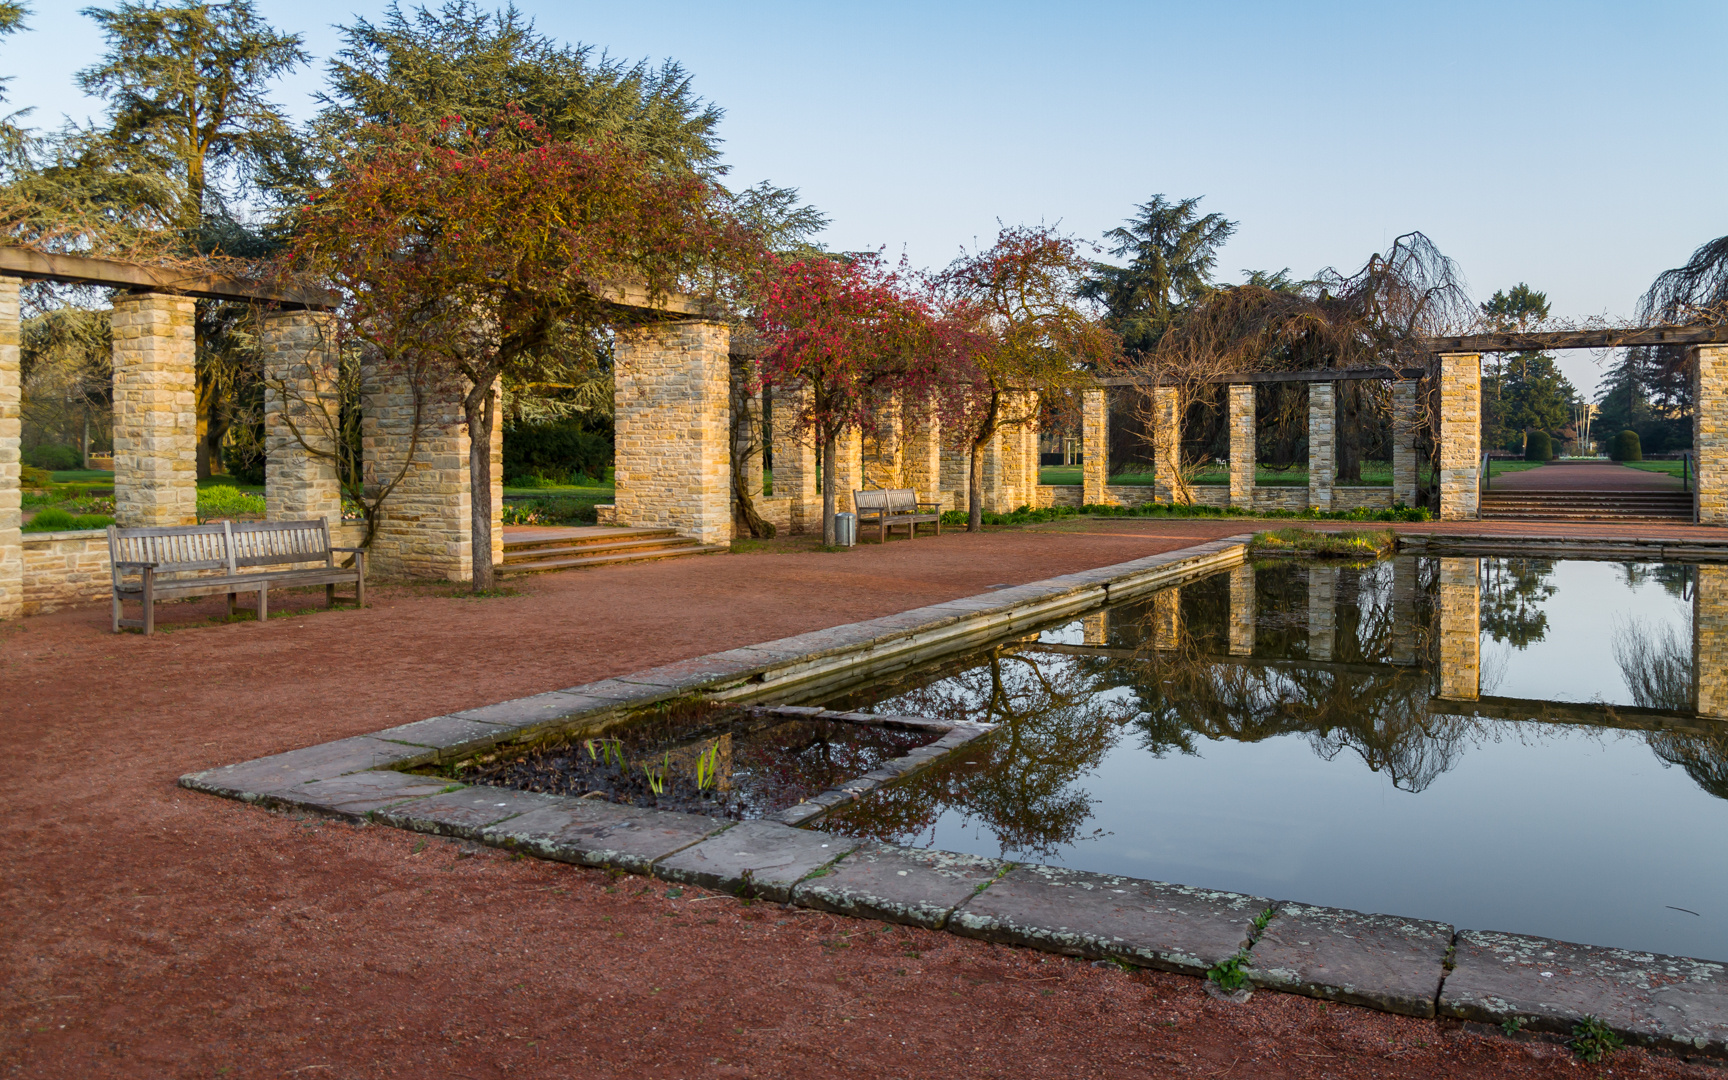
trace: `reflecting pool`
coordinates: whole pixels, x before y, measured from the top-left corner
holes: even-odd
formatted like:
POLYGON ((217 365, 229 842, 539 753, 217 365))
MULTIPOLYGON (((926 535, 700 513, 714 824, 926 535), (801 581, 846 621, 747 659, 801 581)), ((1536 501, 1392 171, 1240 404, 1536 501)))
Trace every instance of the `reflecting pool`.
POLYGON ((1001 727, 952 760, 871 795, 828 821, 826 828, 903 843, 1092 870, 1602 945, 1728 960, 1728 566, 1403 556, 1363 567, 1284 562, 1241 567, 985 649, 956 663, 830 700, 830 706, 990 721, 1001 727))

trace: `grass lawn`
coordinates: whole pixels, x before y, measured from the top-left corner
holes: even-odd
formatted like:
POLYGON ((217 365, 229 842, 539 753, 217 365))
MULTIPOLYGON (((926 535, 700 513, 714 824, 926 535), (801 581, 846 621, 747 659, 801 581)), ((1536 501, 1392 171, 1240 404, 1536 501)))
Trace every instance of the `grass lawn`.
MULTIPOLYGON (((1307 467, 1294 467, 1286 470, 1261 468, 1256 471, 1256 485, 1306 487, 1308 483, 1307 467)), ((1045 466, 1040 469, 1040 483, 1048 485, 1077 485, 1081 483, 1081 466, 1045 466)), ((1390 486, 1392 480, 1390 463, 1382 462, 1363 462, 1361 486, 1390 486)), ((1202 485, 1224 485, 1228 483, 1228 470, 1222 467, 1203 469, 1195 475, 1193 482, 1202 485)), ((1110 485, 1152 485, 1153 472, 1123 472, 1109 478, 1110 485)))
POLYGON ((1627 467, 1644 471, 1662 473, 1677 477, 1681 476, 1683 467, 1690 468, 1686 463, 1678 460, 1667 461, 1619 462, 1627 467))
POLYGON ((108 485, 113 483, 114 475, 112 471, 79 469, 55 471, 50 474, 53 482, 57 484, 108 485))

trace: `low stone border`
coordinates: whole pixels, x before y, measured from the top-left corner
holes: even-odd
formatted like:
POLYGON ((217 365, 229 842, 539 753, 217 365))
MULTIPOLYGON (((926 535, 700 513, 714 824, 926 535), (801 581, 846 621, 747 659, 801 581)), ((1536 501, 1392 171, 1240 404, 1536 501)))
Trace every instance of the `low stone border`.
POLYGON ((1493 555, 1550 559, 1619 559, 1700 562, 1728 562, 1728 538, 1628 537, 1569 538, 1565 537, 1523 537, 1487 534, 1423 533, 1400 532, 1398 539, 1400 552, 1430 555, 1493 555))
POLYGON ((942 728, 940 740, 769 819, 741 823, 600 801, 459 784, 398 770, 456 760, 501 744, 532 741, 557 730, 596 731, 645 706, 695 693, 740 703, 767 696, 816 696, 831 686, 911 667, 981 640, 1237 565, 1245 558, 1245 535, 1113 566, 688 660, 612 679, 439 717, 182 777, 181 786, 221 796, 469 840, 581 865, 610 866, 675 882, 860 917, 912 924, 986 940, 1194 975, 1241 954, 1252 984, 1421 1018, 1441 1016, 1562 1033, 1593 1016, 1630 1042, 1691 1056, 1728 1058, 1728 970, 1716 963, 1452 928, 1444 924, 1291 903, 1226 892, 870 842, 798 827, 987 733, 984 726, 781 705, 758 707, 773 714, 942 728))

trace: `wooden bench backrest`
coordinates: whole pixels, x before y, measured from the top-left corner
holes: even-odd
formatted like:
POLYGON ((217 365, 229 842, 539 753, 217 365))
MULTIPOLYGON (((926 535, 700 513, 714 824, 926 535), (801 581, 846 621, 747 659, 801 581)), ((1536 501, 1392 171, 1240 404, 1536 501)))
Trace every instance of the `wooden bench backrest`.
POLYGON ((877 512, 884 511, 887 507, 887 492, 882 490, 863 490, 854 492, 854 505, 859 512, 877 512))
POLYGON ((266 565, 307 562, 329 562, 331 558, 330 543, 327 525, 323 518, 306 521, 246 522, 233 524, 231 530, 236 566, 240 568, 266 565))
POLYGON ((916 492, 912 489, 888 489, 886 493, 888 510, 892 513, 916 513, 918 509, 916 492))
POLYGON ((212 570, 233 571, 227 522, 203 525, 128 529, 109 526, 108 533, 111 562, 115 584, 120 583, 121 571, 118 564, 124 562, 149 562, 157 564, 156 574, 212 570))

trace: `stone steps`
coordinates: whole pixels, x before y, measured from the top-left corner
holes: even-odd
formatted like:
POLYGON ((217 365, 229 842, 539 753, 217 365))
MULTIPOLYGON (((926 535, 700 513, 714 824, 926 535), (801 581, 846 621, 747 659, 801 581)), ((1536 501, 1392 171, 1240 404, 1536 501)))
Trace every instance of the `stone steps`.
POLYGON ((506 541, 503 565, 497 570, 501 575, 535 573, 728 551, 727 545, 705 545, 666 529, 621 529, 591 536, 559 537, 522 541, 506 541))
POLYGON ((1693 511, 1691 492, 1645 491, 1516 491, 1502 492, 1488 491, 1481 496, 1479 516, 1484 520, 1550 520, 1652 522, 1691 522, 1693 511))

